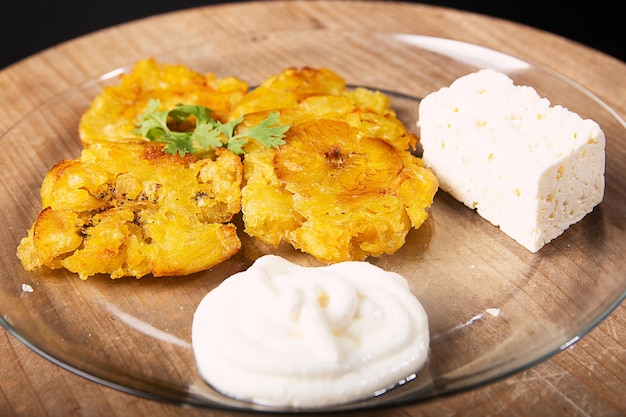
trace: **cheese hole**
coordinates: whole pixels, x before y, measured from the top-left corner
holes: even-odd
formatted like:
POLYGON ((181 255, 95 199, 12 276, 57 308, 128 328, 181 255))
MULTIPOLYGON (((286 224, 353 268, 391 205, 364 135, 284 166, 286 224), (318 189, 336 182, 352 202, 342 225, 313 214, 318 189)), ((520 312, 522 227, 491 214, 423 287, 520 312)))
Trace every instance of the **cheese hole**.
POLYGON ((556 175, 556 179, 557 181, 561 179, 563 175, 564 170, 564 166, 562 164, 557 171, 556 175))

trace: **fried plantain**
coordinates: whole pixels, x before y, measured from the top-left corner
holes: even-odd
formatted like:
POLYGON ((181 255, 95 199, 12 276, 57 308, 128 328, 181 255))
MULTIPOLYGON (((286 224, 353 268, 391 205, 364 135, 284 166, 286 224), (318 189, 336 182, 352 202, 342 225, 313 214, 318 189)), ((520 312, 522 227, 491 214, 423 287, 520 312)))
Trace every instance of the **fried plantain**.
POLYGON ((82 115, 79 125, 79 135, 82 142, 87 143, 94 140, 108 139, 114 141, 132 140, 139 138, 133 132, 138 115, 144 111, 149 99, 160 100, 162 110, 174 108, 179 103, 205 106, 212 111, 211 115, 214 119, 224 122, 228 117, 232 108, 248 92, 248 84, 233 76, 218 78, 215 73, 200 74, 182 65, 162 64, 153 59, 144 59, 135 64, 131 72, 120 75, 120 80, 116 85, 105 87, 99 95, 93 100, 89 109, 82 115))
POLYGON ((242 192, 242 210, 246 233, 272 245, 285 241, 325 263, 364 259, 369 256, 393 253, 403 245, 409 229, 420 227, 428 217, 428 211, 438 187, 437 179, 410 150, 419 140, 406 129, 389 105, 389 99, 386 95, 363 88, 348 90, 342 79, 328 70, 296 69, 290 68, 263 83, 233 109, 234 113, 246 115, 242 129, 255 124, 270 111, 280 111, 281 122, 291 125, 285 137, 286 143, 277 149, 267 149, 251 143, 244 158, 244 186, 242 192))
POLYGON ((53 269, 64 268, 76 273, 83 279, 96 274, 109 274, 111 278, 134 276, 138 278, 150 274, 157 276, 185 275, 207 269, 229 258, 240 249, 241 244, 231 218, 240 211, 242 171, 241 158, 222 148, 217 149, 214 154, 204 154, 201 158, 191 155, 183 157, 162 152, 163 144, 140 141, 120 143, 105 141, 92 141, 86 146, 78 159, 61 161, 45 177, 41 190, 43 209, 18 248, 18 256, 28 271, 43 266, 53 269))

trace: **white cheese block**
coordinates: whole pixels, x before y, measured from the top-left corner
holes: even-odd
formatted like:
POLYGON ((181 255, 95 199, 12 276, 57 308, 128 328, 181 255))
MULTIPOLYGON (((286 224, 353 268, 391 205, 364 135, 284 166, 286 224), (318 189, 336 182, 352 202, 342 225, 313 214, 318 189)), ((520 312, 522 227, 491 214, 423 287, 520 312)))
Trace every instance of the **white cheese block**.
POLYGON ((418 124, 425 163, 438 177, 440 188, 479 213, 484 218, 532 252, 536 252, 590 212, 602 201, 604 193, 605 137, 599 125, 592 120, 585 119, 561 106, 553 106, 531 87, 515 85, 509 77, 493 70, 482 70, 460 78, 449 86, 428 95, 420 103, 418 124))

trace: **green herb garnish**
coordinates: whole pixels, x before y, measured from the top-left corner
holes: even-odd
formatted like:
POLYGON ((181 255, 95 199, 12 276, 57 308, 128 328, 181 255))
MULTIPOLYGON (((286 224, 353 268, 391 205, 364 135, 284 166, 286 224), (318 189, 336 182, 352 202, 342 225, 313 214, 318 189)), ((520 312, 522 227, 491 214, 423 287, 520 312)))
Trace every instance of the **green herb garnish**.
POLYGON ((241 133, 235 134, 236 127, 243 121, 243 116, 227 123, 222 123, 211 118, 209 109, 204 106, 177 104, 175 109, 163 111, 158 110, 160 104, 159 100, 150 99, 144 112, 137 117, 137 128, 133 132, 149 140, 166 143, 164 149, 165 153, 185 155, 196 152, 201 148, 209 150, 224 146, 234 153, 239 155, 244 153, 243 146, 249 139, 253 139, 268 147, 277 147, 285 143, 284 135, 290 126, 279 124, 279 113, 271 112, 265 120, 241 133), (168 125, 168 119, 181 124, 188 122, 192 116, 196 119, 193 131, 173 131, 168 125))

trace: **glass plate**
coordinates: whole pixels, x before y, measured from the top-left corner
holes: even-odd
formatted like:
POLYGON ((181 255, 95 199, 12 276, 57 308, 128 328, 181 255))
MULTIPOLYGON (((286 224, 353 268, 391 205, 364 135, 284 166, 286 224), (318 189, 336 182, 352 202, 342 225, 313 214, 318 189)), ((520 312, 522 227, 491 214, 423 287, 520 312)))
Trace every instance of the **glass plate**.
MULTIPOLYGON (((488 67, 507 73, 519 84, 531 85, 552 101, 598 122, 607 135, 606 191, 604 201, 594 211, 536 254, 529 252, 486 221, 442 191, 437 194, 429 219, 420 230, 410 232, 406 245, 394 255, 369 260, 373 263, 404 275, 429 314, 431 339, 429 363, 415 378, 383 394, 361 401, 312 411, 359 410, 416 403, 436 397, 468 390, 510 375, 531 366, 568 347, 604 319, 626 296, 626 280, 624 186, 625 177, 619 169, 626 158, 626 124, 609 108, 589 92, 564 77, 545 68, 479 46, 443 39, 404 34, 319 31, 273 32, 262 38, 216 39, 156 58, 163 62, 182 63, 198 71, 212 71, 221 76, 236 75, 253 85, 290 66, 328 67, 343 76, 348 83, 387 91, 400 117, 411 130, 415 128, 419 98, 468 73, 488 67)), ((254 411, 285 411, 233 400, 213 391, 198 375, 190 342, 191 318, 200 299, 226 277, 249 266, 260 255, 273 252, 290 259, 300 255, 286 247, 273 249, 245 237, 240 253, 212 270, 184 277, 110 280, 106 277, 93 277, 85 282, 64 271, 26 273, 15 255, 16 247, 40 210, 39 188, 46 172, 61 159, 78 157, 81 147, 76 133, 79 117, 102 87, 117 82, 116 75, 129 68, 121 68, 70 89, 29 114, 1 137, 0 201, 1 237, 0 305, 2 325, 30 348, 62 367, 97 382, 133 394, 159 400, 202 407, 254 411)))

